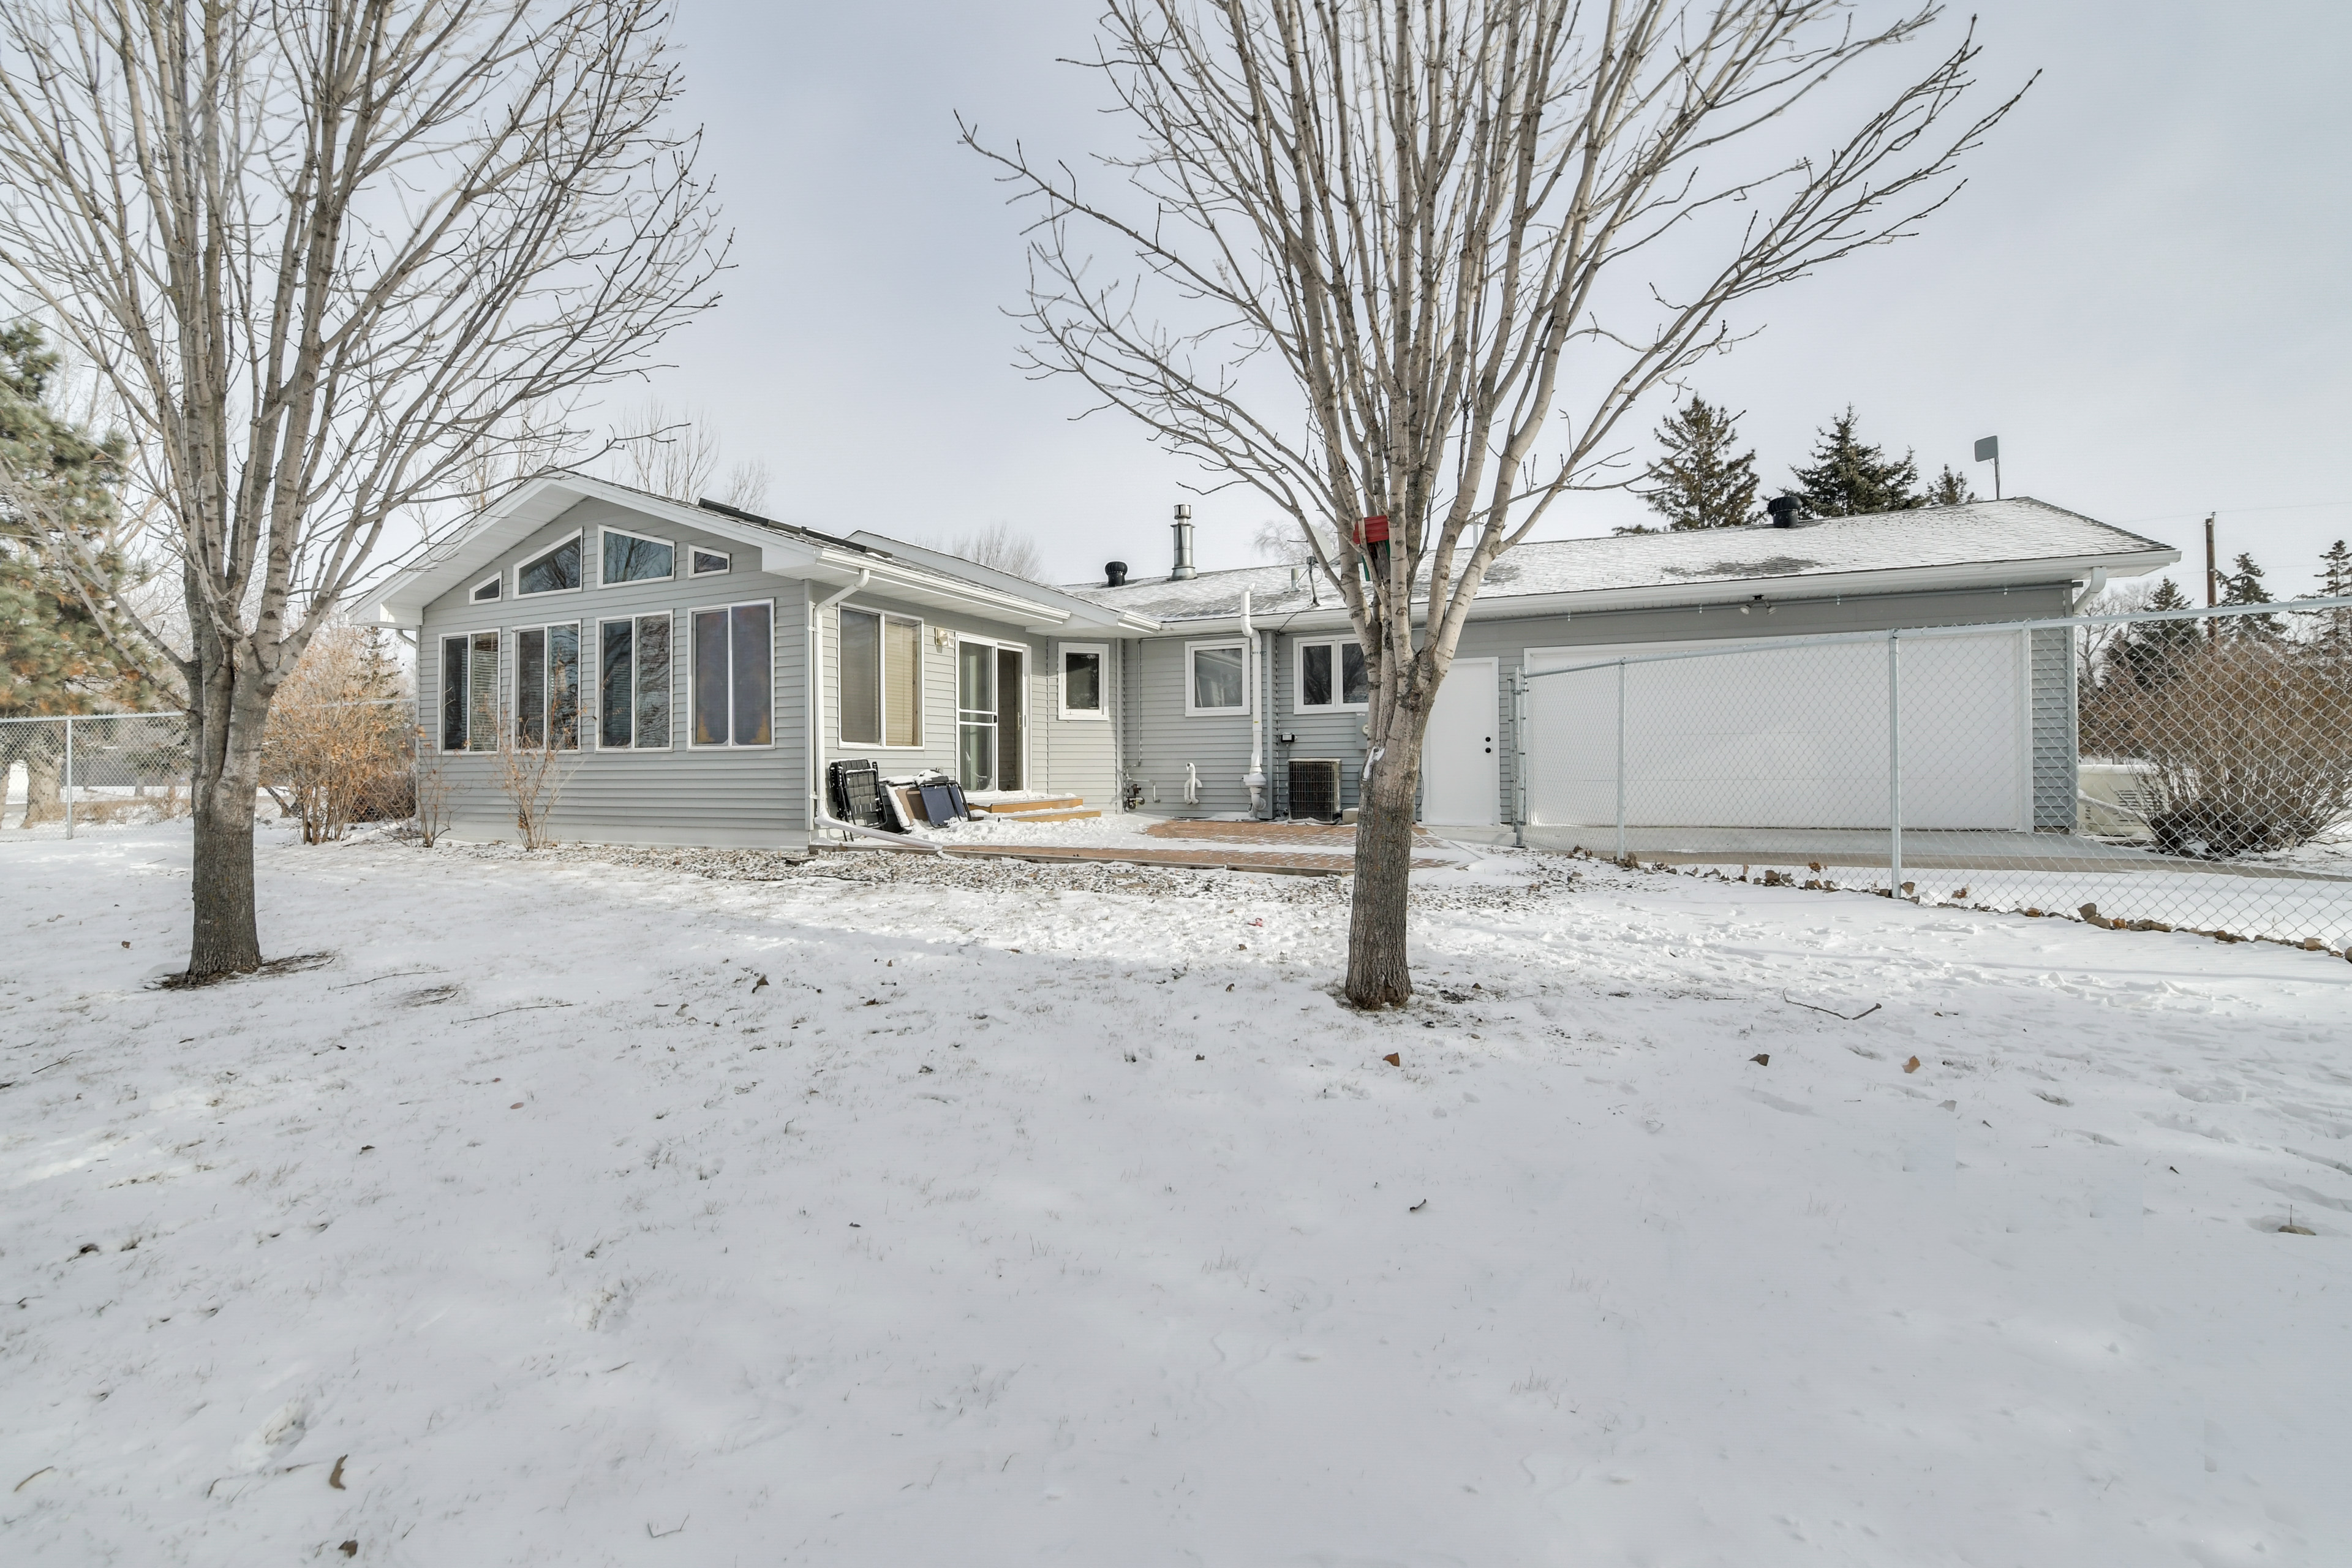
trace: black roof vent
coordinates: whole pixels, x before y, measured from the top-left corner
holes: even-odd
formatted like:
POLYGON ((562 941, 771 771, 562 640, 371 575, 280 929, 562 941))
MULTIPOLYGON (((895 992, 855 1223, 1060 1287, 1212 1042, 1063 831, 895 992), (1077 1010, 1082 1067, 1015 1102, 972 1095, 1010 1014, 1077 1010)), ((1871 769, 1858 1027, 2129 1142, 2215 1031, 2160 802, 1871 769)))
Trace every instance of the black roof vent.
POLYGON ((1770 517, 1770 526, 1778 528, 1790 528, 1796 526, 1802 501, 1797 496, 1784 494, 1769 500, 1766 508, 1770 517))
POLYGON ((1113 561, 1106 563, 1104 570, 1107 586, 1114 588, 1126 585, 1129 567, 1125 562, 1113 561))

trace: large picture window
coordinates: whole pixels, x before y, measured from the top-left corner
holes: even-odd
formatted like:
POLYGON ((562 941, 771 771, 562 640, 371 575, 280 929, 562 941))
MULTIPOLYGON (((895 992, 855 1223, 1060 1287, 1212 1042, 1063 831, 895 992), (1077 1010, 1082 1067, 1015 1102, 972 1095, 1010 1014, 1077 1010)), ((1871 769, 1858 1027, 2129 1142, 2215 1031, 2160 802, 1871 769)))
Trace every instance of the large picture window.
POLYGON ((845 607, 838 613, 840 741, 845 744, 912 748, 921 745, 921 623, 918 620, 845 607))
POLYGON ((1060 716, 1066 720, 1108 720, 1106 689, 1107 647, 1102 645, 1062 644, 1060 650, 1061 670, 1060 716))
POLYGON ((663 749, 671 744, 671 618, 667 613, 602 621, 599 626, 599 746, 605 749, 663 749))
POLYGON ((516 595, 518 598, 545 594, 577 591, 582 585, 582 539, 576 534, 526 561, 516 568, 516 595))
POLYGON ((530 749, 577 750, 580 743, 580 627, 576 623, 519 629, 515 636, 515 729, 518 744, 530 749))
POLYGON ((697 746, 767 746, 772 744, 772 606, 770 601, 690 611, 690 744, 697 746))
POLYGON ((1192 716, 1247 713, 1249 710, 1248 650, 1246 643, 1235 640, 1227 642, 1206 642, 1187 644, 1186 712, 1192 716))
POLYGON ((1368 673, 1361 645, 1351 638, 1298 643, 1297 656, 1297 707, 1303 710, 1327 710, 1367 708, 1369 704, 1368 673))
POLYGON ((496 749, 499 633, 493 630, 443 637, 442 643, 442 750, 446 752, 488 751, 496 749))
POLYGON ((636 535, 619 530, 607 528, 601 530, 601 583, 606 586, 627 583, 667 580, 675 575, 675 547, 671 542, 636 535))

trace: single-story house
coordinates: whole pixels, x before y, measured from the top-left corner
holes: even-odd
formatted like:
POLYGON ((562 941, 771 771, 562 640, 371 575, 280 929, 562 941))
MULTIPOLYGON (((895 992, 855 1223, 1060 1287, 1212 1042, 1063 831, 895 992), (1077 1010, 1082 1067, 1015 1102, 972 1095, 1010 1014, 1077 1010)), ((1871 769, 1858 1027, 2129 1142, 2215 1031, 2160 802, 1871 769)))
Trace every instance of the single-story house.
MULTIPOLYGON (((824 765, 870 758, 887 776, 940 769, 972 790, 1073 795, 1097 807, 1168 815, 1285 814, 1353 805, 1365 751, 1362 663, 1330 586, 1284 565, 1193 573, 1188 521, 1178 522, 1172 571, 1056 589, 872 532, 829 534, 709 502, 695 506, 575 474, 551 474, 522 483, 370 595, 362 616, 415 637, 420 728, 452 784, 452 829, 461 836, 511 836, 493 754, 505 730, 536 745, 550 725, 577 757, 551 825, 560 838, 802 848, 825 826, 824 765)), ((1514 734, 1510 674, 1712 641, 1764 644, 1790 635, 2017 621, 2065 616, 2094 584, 2155 572, 2179 558, 2168 546, 2022 498, 1779 528, 1530 542, 1499 562, 1469 619, 1425 749, 1423 818, 1471 835, 1506 833, 1517 812, 1536 822, 1602 821, 1592 814, 1593 683, 1580 676, 1533 682, 1525 735, 1514 734), (1524 791, 1512 770, 1520 749, 1532 758, 1524 791)), ((2074 826, 2073 638, 2057 631, 1989 634, 1970 679, 1982 685, 1986 658, 2015 674, 1952 743, 1980 752, 1990 738, 2015 756, 2016 787, 1993 803, 1963 803, 1952 826, 2074 826)), ((1774 677, 1765 666, 1709 686, 1718 705, 1774 677)), ((1904 704, 1937 701, 1932 661, 1904 704)), ((1847 809, 1749 800, 1750 813, 1847 809)), ((1815 693, 1834 722, 1836 692, 1815 693)))

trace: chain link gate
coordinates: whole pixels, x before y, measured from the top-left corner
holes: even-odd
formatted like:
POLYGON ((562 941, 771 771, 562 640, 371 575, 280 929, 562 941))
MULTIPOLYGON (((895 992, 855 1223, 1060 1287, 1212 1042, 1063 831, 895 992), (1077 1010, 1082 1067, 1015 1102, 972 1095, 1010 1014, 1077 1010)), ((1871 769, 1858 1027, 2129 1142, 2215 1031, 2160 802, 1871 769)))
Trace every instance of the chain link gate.
POLYGON ((0 795, 0 843, 20 838, 58 837, 162 822, 189 815, 190 804, 187 721, 177 712, 0 719, 0 780, 5 780, 5 795, 0 795))

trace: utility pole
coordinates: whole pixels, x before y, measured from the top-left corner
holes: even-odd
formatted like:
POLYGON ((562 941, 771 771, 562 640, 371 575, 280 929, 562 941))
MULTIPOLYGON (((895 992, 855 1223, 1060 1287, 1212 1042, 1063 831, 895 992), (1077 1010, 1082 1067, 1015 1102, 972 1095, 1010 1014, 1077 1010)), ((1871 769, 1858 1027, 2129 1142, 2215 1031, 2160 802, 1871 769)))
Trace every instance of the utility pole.
MULTIPOLYGON (((2206 563, 2206 595, 2208 608, 2215 607, 2218 603, 2218 578, 2215 531, 2216 513, 2209 513, 2204 524, 2206 563)), ((2218 634, 2215 618, 2209 616, 2204 626, 2208 642, 2214 640, 2218 634)))

